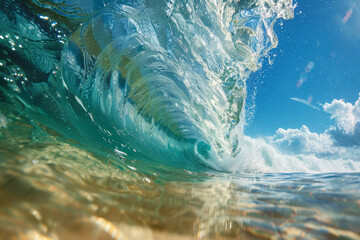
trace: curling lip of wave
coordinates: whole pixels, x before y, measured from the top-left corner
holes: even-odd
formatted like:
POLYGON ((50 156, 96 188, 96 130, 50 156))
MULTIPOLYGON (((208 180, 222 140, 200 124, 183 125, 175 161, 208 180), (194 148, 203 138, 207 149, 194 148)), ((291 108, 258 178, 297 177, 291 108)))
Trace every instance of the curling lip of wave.
MULTIPOLYGON (((20 38, 12 40, 25 47, 13 51, 0 42, 2 48, 10 57, 9 65, 25 62, 37 67, 41 74, 23 84, 20 79, 5 86, 29 105, 40 107, 47 117, 66 124, 69 129, 76 130, 77 133, 57 127, 59 131, 72 138, 85 139, 89 143, 126 153, 128 157, 152 159, 156 161, 190 165, 197 162, 217 168, 217 161, 226 158, 235 158, 239 151, 239 138, 241 134, 241 119, 244 114, 242 110, 246 96, 246 80, 250 72, 257 70, 259 59, 278 43, 272 27, 278 17, 289 18, 294 14, 291 0, 274 1, 270 0, 248 1, 190 1, 186 3, 179 1, 86 1, 38 1, 26 3, 4 0, 1 18, 5 25, 0 29, 20 38), (24 31, 31 25, 32 32, 24 31), (51 16, 44 18, 45 12, 51 16)), ((19 73, 30 76, 31 70, 20 67, 19 73)))

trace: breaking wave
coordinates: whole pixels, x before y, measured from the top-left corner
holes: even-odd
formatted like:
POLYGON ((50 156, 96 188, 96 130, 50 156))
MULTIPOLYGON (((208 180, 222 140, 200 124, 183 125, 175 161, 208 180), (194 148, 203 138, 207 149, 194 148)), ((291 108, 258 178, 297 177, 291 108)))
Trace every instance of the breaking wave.
MULTIPOLYGON (((11 102, 20 112, 53 128, 68 137, 102 150, 115 152, 121 159, 131 159, 146 160, 192 168, 206 166, 220 170, 233 171, 278 171, 277 164, 269 163, 269 159, 283 159, 276 150, 265 150, 271 146, 263 140, 250 139, 242 134, 245 112, 246 84, 249 74, 261 66, 260 61, 269 51, 277 46, 277 38, 273 30, 274 24, 278 18, 288 19, 293 17, 294 6, 291 0, 235 0, 231 1, 209 0, 178 1, 174 0, 139 0, 135 1, 117 0, 33 0, 25 1, 3 0, 0 4, 0 56, 1 100, 11 102)), ((285 168, 291 171, 306 171, 306 168, 296 168, 296 160, 285 160, 294 167, 285 168)))

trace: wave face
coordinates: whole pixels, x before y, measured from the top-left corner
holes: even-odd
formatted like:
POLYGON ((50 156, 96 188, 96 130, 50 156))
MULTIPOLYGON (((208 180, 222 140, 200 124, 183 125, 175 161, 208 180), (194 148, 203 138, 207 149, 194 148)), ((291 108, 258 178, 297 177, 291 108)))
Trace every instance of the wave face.
POLYGON ((69 137, 100 148, 115 151, 121 158, 142 159, 190 167, 205 165, 219 170, 219 161, 236 157, 240 150, 238 139, 242 132, 243 108, 246 96, 246 80, 250 73, 260 67, 259 59, 277 45, 277 39, 272 27, 278 18, 288 19, 293 16, 292 0, 247 0, 241 1, 199 0, 187 1, 165 0, 140 0, 136 1, 116 0, 33 0, 25 1, 3 0, 0 4, 0 56, 1 98, 16 102, 22 112, 52 127, 69 137))

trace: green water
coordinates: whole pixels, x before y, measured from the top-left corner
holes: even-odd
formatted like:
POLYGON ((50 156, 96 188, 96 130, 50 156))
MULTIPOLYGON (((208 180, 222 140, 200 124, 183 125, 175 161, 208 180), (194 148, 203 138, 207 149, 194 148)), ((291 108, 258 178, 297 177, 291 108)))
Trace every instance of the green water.
POLYGON ((0 239, 249 239, 360 239, 360 203, 360 173, 350 173, 304 174, 298 173, 278 174, 240 174, 215 172, 210 170, 195 173, 183 169, 119 158, 110 153, 97 153, 81 144, 65 138, 54 131, 9 110, 7 105, 3 103, 1 112, 0 147, 0 239))
POLYGON ((355 172, 360 166, 357 158, 333 161, 308 155, 284 155, 261 139, 254 139, 243 135, 247 77, 260 67, 260 58, 277 45, 277 39, 272 27, 277 18, 293 18, 293 5, 291 0, 267 1, 186 1, 66 0, 32 0, 26 1, 4 0, 0 2, 0 173, 0 239, 250 239, 360 239, 360 173, 330 173, 329 168, 355 172), (328 173, 300 173, 304 170, 328 173))

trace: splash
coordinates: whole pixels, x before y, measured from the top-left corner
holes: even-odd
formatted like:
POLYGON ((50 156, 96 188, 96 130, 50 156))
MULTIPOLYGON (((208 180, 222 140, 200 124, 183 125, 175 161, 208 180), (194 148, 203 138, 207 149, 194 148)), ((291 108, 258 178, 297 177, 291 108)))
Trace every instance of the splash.
POLYGON ((278 18, 287 19, 293 17, 293 6, 291 0, 227 1, 177 1, 173 0, 165 1, 152 0, 134 1, 107 0, 101 1, 53 1, 37 0, 21 2, 6 0, 0 4, 0 36, 1 82, 2 98, 17 103, 21 112, 50 126, 66 136, 97 148, 114 151, 120 158, 148 160, 190 167, 208 166, 220 170, 223 159, 236 159, 241 149, 239 140, 242 135, 242 120, 246 113, 242 110, 246 100, 246 81, 250 73, 260 67, 260 59, 277 45, 277 39, 272 27, 278 18))

